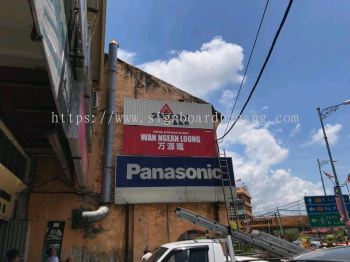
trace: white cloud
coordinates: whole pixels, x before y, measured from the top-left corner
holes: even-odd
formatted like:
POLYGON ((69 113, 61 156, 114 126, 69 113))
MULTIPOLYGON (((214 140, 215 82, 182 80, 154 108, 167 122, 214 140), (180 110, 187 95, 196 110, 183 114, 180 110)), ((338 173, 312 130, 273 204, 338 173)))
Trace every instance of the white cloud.
MULTIPOLYGON (((264 210, 302 199, 305 194, 310 195, 322 194, 321 183, 314 183, 292 175, 292 170, 288 169, 280 169, 274 170, 272 166, 279 164, 287 158, 289 151, 278 143, 276 138, 273 135, 266 127, 262 127, 246 120, 241 120, 235 127, 226 137, 221 147, 230 150, 227 155, 232 156, 235 173, 236 178, 241 178, 243 183, 247 185, 252 198, 253 207, 255 212, 264 210), (231 152, 235 145, 239 145, 243 146, 244 152, 241 154, 231 152)), ((223 131, 225 126, 221 125, 218 130, 219 136, 223 131)))
POLYGON ((210 41, 203 44, 199 50, 193 51, 181 50, 183 51, 173 52, 173 57, 168 60, 158 60, 152 61, 139 65, 141 69, 158 77, 194 95, 203 97, 214 91, 218 90, 227 84, 234 83, 238 83, 243 79, 239 72, 243 67, 243 48, 238 45, 224 41, 221 37, 215 37, 210 41))
POLYGON ((263 110, 267 110, 269 107, 266 105, 261 108, 263 110))
MULTIPOLYGON (((339 131, 342 129, 342 125, 340 124, 336 124, 332 125, 330 124, 326 124, 325 127, 326 134, 328 138, 329 143, 331 144, 335 144, 338 140, 339 136, 338 135, 339 131)), ((310 141, 302 145, 303 146, 307 146, 315 144, 322 144, 322 146, 325 142, 324 141, 323 132, 321 128, 314 132, 313 133, 310 141)))
POLYGON ((179 52, 177 50, 173 49, 172 49, 168 51, 168 54, 171 55, 175 55, 179 52))
POLYGON ((301 130, 301 124, 299 123, 297 123, 293 129, 291 131, 289 137, 292 138, 296 136, 301 130))
MULTIPOLYGON (((230 133, 225 137, 224 141, 224 145, 240 144, 245 147, 245 154, 247 159, 266 165, 271 165, 276 164, 280 162, 285 159, 288 155, 288 150, 280 146, 277 142, 275 138, 270 132, 267 128, 259 128, 259 124, 257 122, 253 123, 246 120, 240 120, 230 133)), ((221 125, 218 130, 218 133, 222 132, 225 127, 224 125, 221 125)))
POLYGON ((226 108, 231 108, 233 104, 237 94, 236 90, 234 91, 228 90, 224 90, 218 102, 226 108))
POLYGON ((136 56, 136 53, 132 52, 119 48, 118 51, 118 58, 130 64, 134 64, 134 60, 136 56))
MULTIPOLYGON (((303 199, 304 195, 322 195, 322 192, 320 183, 316 184, 312 182, 304 180, 298 177, 292 175, 292 170, 290 169, 287 170, 283 169, 279 169, 275 170, 271 170, 266 188, 262 188, 260 193, 266 196, 266 190, 270 190, 273 192, 267 192, 267 195, 271 195, 271 199, 265 196, 264 201, 260 201, 260 208, 263 209, 273 206, 289 203, 299 200, 303 199)), ((256 189, 259 190, 259 188, 256 189)))

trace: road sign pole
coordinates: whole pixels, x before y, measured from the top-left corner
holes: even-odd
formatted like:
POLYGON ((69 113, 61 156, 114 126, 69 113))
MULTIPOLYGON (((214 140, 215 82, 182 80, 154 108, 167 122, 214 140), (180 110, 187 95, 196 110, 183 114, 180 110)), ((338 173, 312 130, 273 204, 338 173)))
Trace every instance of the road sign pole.
MULTIPOLYGON (((317 108, 318 113, 325 141, 330 162, 331 162, 332 169, 335 181, 335 190, 336 196, 340 197, 341 201, 344 202, 341 189, 337 175, 334 163, 329 144, 328 140, 324 126, 323 119, 325 116, 321 114, 320 108, 317 108)), ((346 210, 341 210, 339 211, 340 215, 345 213, 344 222, 347 233, 349 239, 350 237, 350 226, 349 219, 347 214, 347 210, 345 209, 346 210)))

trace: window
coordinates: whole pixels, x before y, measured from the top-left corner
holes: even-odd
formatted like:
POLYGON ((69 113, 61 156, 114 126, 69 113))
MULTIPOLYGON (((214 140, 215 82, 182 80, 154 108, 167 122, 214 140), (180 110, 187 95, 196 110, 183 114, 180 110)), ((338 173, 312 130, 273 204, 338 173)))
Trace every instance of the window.
POLYGON ((208 260, 208 249, 196 249, 194 250, 190 250, 190 253, 189 262, 207 262, 208 260))
POLYGON ((185 249, 175 250, 169 254, 169 255, 165 260, 165 262, 208 262, 208 246, 205 246, 201 247, 197 247, 185 249))
POLYGON ((4 256, 6 252, 10 249, 15 248, 20 252, 21 261, 27 261, 25 256, 26 254, 25 250, 27 246, 27 233, 29 225, 27 221, 15 221, 5 222, 0 220, 0 261, 6 261, 4 256))

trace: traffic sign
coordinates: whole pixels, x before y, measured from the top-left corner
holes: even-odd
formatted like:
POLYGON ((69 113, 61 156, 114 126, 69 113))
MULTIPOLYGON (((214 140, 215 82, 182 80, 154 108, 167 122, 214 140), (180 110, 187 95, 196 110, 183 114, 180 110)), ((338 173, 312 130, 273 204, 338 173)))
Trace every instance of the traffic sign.
MULTIPOLYGON (((342 226, 345 224, 341 221, 339 212, 336 203, 336 198, 334 194, 329 196, 305 196, 304 199, 309 220, 310 227, 335 227, 342 226)), ((349 196, 343 194, 343 197, 348 213, 350 213, 350 203, 349 196)))
MULTIPOLYGON (((329 204, 336 203, 335 196, 336 195, 330 195, 328 196, 305 196, 304 199, 306 205, 319 204, 329 204)), ((343 195, 344 202, 346 203, 350 203, 349 196, 347 195, 343 195)))
POLYGON ((344 226, 344 223, 341 222, 339 213, 327 213, 323 214, 308 214, 310 227, 335 227, 344 226))
MULTIPOLYGON (((327 213, 338 212, 337 206, 334 204, 329 204, 321 205, 323 204, 318 205, 314 204, 316 205, 306 205, 307 212, 308 214, 317 213, 327 213)), ((350 203, 345 205, 348 212, 350 212, 350 203)))

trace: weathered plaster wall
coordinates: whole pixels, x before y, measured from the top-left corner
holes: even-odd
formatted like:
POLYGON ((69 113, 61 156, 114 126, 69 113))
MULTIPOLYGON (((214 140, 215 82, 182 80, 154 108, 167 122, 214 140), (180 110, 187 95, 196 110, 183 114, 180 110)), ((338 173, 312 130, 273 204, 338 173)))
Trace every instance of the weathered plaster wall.
MULTIPOLYGON (((38 159, 35 177, 40 185, 36 186, 30 196, 28 217, 32 225, 30 237, 29 254, 29 261, 40 261, 47 222, 57 220, 66 221, 62 254, 64 259, 69 258, 73 261, 139 261, 146 246, 152 250, 161 244, 171 241, 176 241, 178 237, 188 230, 202 229, 176 218, 174 211, 178 205, 208 217, 225 221, 224 208, 214 203, 159 204, 143 204, 118 206, 112 205, 111 211, 105 219, 84 229, 72 229, 72 210, 78 208, 87 208, 96 209, 99 203, 98 198, 102 171, 104 124, 100 125, 105 103, 106 87, 104 83, 99 91, 100 107, 94 119, 93 141, 89 158, 89 171, 87 177, 87 190, 80 195, 67 186, 59 179, 63 174, 56 160, 48 158, 38 159)), ((123 97, 193 102, 204 102, 170 85, 123 62, 119 61, 118 66, 116 108, 116 114, 123 114, 123 97)), ((114 156, 121 154, 122 146, 122 123, 115 123, 115 136, 113 148, 114 156)))

